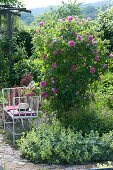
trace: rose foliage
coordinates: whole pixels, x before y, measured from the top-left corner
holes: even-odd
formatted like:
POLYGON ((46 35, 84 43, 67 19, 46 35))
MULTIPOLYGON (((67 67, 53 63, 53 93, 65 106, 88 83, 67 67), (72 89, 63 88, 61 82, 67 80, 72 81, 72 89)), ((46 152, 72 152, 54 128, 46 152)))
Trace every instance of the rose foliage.
POLYGON ((46 92, 47 98, 51 104, 54 110, 63 111, 67 111, 74 107, 81 107, 85 105, 89 100, 90 96, 88 90, 89 85, 96 80, 101 81, 101 75, 105 70, 109 68, 112 61, 112 57, 110 57, 111 54, 107 48, 107 41, 102 41, 99 35, 95 31, 96 24, 91 19, 81 20, 77 16, 73 17, 65 18, 59 20, 58 22, 50 21, 37 26, 36 30, 39 30, 35 34, 33 40, 34 56, 38 57, 38 58, 43 60, 44 70, 43 68, 44 75, 41 80, 46 82, 46 85, 41 89, 43 90, 42 97, 46 92))

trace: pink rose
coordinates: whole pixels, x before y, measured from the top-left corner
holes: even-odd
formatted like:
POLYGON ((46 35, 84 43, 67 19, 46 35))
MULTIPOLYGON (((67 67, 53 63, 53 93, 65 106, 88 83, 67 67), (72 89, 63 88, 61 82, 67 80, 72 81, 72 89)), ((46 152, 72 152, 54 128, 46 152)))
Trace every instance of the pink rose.
POLYGON ((81 19, 82 23, 84 20, 85 19, 81 19))
POLYGON ((75 94, 78 95, 78 92, 76 90, 75 94))
POLYGON ((42 26, 44 25, 44 22, 40 22, 39 25, 42 26))
POLYGON ((56 68, 56 63, 53 63, 52 66, 54 68, 56 68))
POLYGON ((86 100, 86 97, 83 97, 83 100, 86 100))
POLYGON ((70 70, 70 71, 74 71, 76 67, 77 66, 73 65, 72 66, 70 70))
POLYGON ((44 92, 42 92, 41 95, 42 96, 46 93, 44 92))
POLYGON ((36 29, 36 33, 39 33, 38 29, 37 31, 36 29))
POLYGON ((77 35, 77 38, 80 40, 82 40, 82 37, 79 35, 77 35))
POLYGON ((86 18, 89 20, 91 20, 91 17, 86 18))
POLYGON ((56 55, 56 51, 54 51, 53 54, 56 55))
POLYGON ((55 41, 57 40, 53 40, 53 43, 57 42, 55 41))
POLYGON ((100 82, 102 79, 102 77, 100 75, 99 78, 100 82))
POLYGON ((107 64, 106 64, 103 66, 104 70, 107 66, 107 64))
POLYGON ((51 78, 51 82, 52 81, 55 79, 51 78))
POLYGON ((91 33, 87 32, 85 33, 88 35, 91 33))
POLYGON ((69 17, 68 18, 69 21, 73 20, 73 17, 71 16, 69 17))
POLYGON ((43 59, 46 59, 46 55, 45 56, 44 54, 43 59))
POLYGON ((47 99, 48 96, 47 91, 44 96, 44 99, 47 99))
POLYGON ((58 49, 58 52, 62 53, 60 52, 64 51, 62 49, 58 49))
POLYGON ((52 88, 53 93, 56 94, 57 91, 56 88, 52 88))
POLYGON ((92 74, 96 73, 95 72, 94 66, 93 65, 90 72, 92 74))
POLYGON ((111 60, 113 56, 111 53, 110 56, 111 60))
POLYGON ((99 58, 99 56, 96 56, 95 58, 95 62, 97 62, 99 58))
POLYGON ((46 85, 46 82, 44 81, 43 81, 39 84, 43 87, 47 86, 46 85))
POLYGON ((68 42, 70 46, 74 46, 75 42, 74 41, 70 41, 68 42))
POLYGON ((94 40, 93 39, 93 36, 90 35, 88 39, 90 41, 94 40))

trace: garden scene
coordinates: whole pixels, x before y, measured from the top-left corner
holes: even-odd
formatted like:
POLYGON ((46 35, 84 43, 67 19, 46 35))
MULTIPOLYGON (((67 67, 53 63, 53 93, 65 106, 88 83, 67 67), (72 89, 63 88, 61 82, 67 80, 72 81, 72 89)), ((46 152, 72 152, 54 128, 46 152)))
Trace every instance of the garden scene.
POLYGON ((19 18, 20 12, 30 13, 31 11, 26 9, 22 3, 17 0, 1 0, 0 3, 0 88, 0 168, 5 170, 9 169, 25 169, 29 170, 34 169, 86 169, 113 168, 113 6, 109 4, 98 10, 98 15, 94 20, 93 16, 87 16, 83 11, 80 3, 73 1, 64 2, 56 9, 52 8, 48 11, 45 11, 36 17, 29 26, 19 18))

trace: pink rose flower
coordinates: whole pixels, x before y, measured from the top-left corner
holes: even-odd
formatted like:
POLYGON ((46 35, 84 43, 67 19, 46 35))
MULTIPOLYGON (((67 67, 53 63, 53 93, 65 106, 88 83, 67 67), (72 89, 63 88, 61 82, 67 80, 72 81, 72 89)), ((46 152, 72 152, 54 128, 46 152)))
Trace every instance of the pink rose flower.
POLYGON ((48 96, 47 91, 44 96, 44 99, 47 99, 48 96))
POLYGON ((82 23, 84 20, 85 19, 81 19, 82 23))
POLYGON ((57 89, 56 88, 52 88, 53 93, 56 94, 57 93, 57 89))
POLYGON ((86 100, 86 97, 83 97, 83 100, 86 100))
POLYGON ((78 92, 76 90, 75 94, 78 95, 78 92))
POLYGON ((82 40, 82 37, 79 35, 77 35, 77 38, 80 40, 82 40))
POLYGON ((44 25, 44 22, 40 22, 39 25, 42 26, 44 25))
POLYGON ((94 66, 93 65, 90 72, 92 74, 96 73, 95 72, 94 66))
POLYGON ((93 36, 90 35, 88 39, 90 41, 94 40, 93 39, 93 36))
POLYGON ((57 42, 55 41, 57 40, 53 40, 53 43, 57 42))
POLYGON ((48 44, 49 44, 49 42, 45 42, 48 44))
POLYGON ((53 54, 56 55, 56 51, 54 51, 53 54))
POLYGON ((87 32, 85 33, 88 35, 91 33, 87 32))
POLYGON ((46 59, 46 55, 43 55, 43 59, 46 59))
POLYGON ((96 63, 98 61, 99 57, 100 56, 96 56, 95 59, 96 63))
POLYGON ((37 31, 36 29, 36 33, 39 33, 38 29, 37 31))
POLYGON ((111 60, 113 56, 111 53, 110 56, 111 60))
POLYGON ((75 22, 79 24, 79 21, 77 21, 75 22))
POLYGON ((44 81, 43 81, 39 84, 43 87, 47 86, 46 85, 46 82, 44 81))
POLYGON ((57 20, 60 22, 62 22, 62 19, 57 20))
POLYGON ((73 20, 73 17, 71 16, 69 17, 68 18, 69 21, 73 20))
POLYGON ((52 81, 55 79, 51 78, 51 82, 52 81))
POLYGON ((55 81, 53 79, 52 83, 55 84, 55 81))
POLYGON ((41 95, 42 96, 46 93, 44 92, 42 92, 41 95))
POLYGON ((99 78, 100 82, 102 79, 102 77, 100 75, 99 78))
POLYGON ((86 23, 83 23, 83 25, 86 25, 86 23))
POLYGON ((62 53, 60 52, 64 51, 62 49, 58 49, 58 52, 62 53))
POLYGON ((75 42, 74 41, 70 41, 68 42, 70 46, 74 46, 75 42))
POLYGON ((54 68, 56 68, 56 63, 53 63, 52 66, 54 68))
POLYGON ((94 53, 94 49, 92 49, 93 54, 94 53))
POLYGON ((75 33, 77 32, 73 31, 73 35, 77 34, 75 33))
POLYGON ((107 66, 107 64, 106 64, 103 66, 104 70, 107 66))
POLYGON ((74 71, 76 67, 77 66, 73 65, 72 66, 70 70, 70 71, 74 71))
POLYGON ((86 18, 89 20, 91 20, 91 17, 86 18))

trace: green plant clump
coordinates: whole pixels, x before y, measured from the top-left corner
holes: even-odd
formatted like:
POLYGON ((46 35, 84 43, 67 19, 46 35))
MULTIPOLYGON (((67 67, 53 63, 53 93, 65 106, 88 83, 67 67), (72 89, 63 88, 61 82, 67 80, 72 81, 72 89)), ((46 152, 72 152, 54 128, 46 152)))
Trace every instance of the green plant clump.
POLYGON ((100 137, 98 132, 91 131, 89 135, 87 135, 83 136, 81 131, 76 133, 74 133, 74 131, 69 128, 67 129, 63 127, 59 121, 55 120, 52 124, 53 125, 42 123, 40 124, 38 128, 31 129, 33 130, 23 135, 18 143, 22 156, 28 159, 33 162, 38 163, 62 164, 77 164, 77 163, 81 164, 93 161, 105 161, 109 160, 109 161, 113 160, 113 130, 108 133, 104 134, 100 137))

